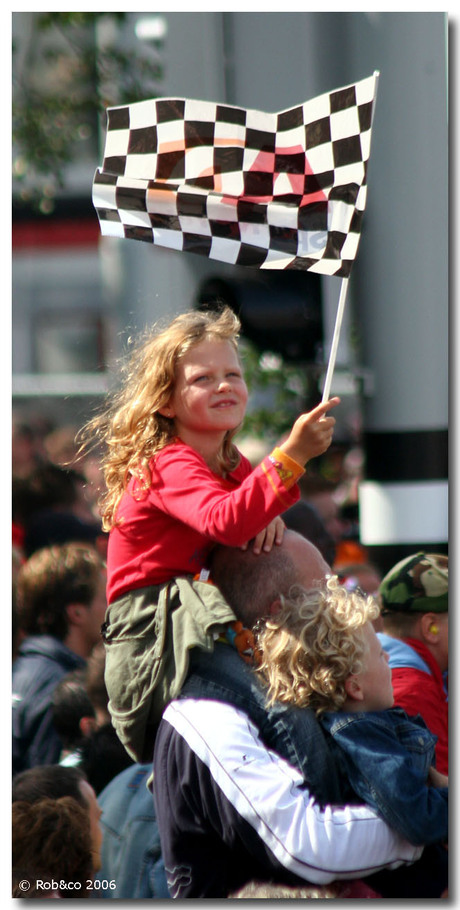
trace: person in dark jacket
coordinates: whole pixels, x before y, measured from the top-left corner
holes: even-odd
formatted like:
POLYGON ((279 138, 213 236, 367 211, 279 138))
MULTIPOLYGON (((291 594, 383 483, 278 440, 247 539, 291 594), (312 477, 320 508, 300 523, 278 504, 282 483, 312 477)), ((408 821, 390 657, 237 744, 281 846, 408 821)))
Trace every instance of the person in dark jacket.
POLYGON ((13 750, 13 775, 36 765, 58 762, 62 747, 61 741, 53 726, 52 698, 55 687, 62 677, 74 670, 84 666, 95 644, 101 640, 100 631, 106 608, 105 585, 106 579, 103 561, 95 549, 87 544, 72 543, 38 550, 20 569, 17 585, 17 608, 19 625, 25 635, 13 665, 13 711, 12 728, 13 750))

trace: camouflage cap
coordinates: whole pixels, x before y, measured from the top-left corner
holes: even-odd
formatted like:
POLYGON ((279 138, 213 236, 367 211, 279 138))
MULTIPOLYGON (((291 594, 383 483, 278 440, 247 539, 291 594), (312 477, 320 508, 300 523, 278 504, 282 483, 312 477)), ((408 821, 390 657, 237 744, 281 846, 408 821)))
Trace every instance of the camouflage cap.
POLYGON ((382 606, 381 613, 404 612, 429 613, 427 612, 443 613, 448 611, 448 556, 420 552, 401 561, 392 568, 383 579, 379 588, 382 606))

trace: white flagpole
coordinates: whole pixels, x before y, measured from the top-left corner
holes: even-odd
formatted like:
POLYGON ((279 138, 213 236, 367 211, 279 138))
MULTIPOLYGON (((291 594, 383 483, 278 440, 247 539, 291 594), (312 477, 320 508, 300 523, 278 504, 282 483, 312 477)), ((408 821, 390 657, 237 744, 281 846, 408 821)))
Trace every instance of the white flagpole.
MULTIPOLYGON (((329 399, 333 372, 334 370, 345 304, 349 278, 343 278, 342 280, 339 299, 333 338, 327 371, 323 390, 322 403, 329 399)), ((377 70, 374 71, 375 83, 375 88, 371 124, 372 128, 374 118, 376 101, 380 72, 377 70)))
POLYGON ((334 370, 341 328, 345 306, 349 278, 342 278, 340 293, 332 342, 327 371, 323 390, 322 403, 329 399, 332 377, 334 370))

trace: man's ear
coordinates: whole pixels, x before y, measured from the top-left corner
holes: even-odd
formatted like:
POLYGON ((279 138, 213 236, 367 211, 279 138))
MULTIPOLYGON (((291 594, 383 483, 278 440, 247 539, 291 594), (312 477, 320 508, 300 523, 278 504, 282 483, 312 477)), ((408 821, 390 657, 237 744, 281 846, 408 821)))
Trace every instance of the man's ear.
POLYGON ((351 675, 346 678, 344 685, 345 690, 347 695, 350 700, 363 701, 364 695, 362 687, 358 677, 355 675, 351 675))
POLYGON ((66 606, 66 611, 68 623, 72 625, 78 626, 82 625, 82 623, 85 617, 85 610, 88 608, 83 605, 77 603, 73 603, 66 606))
POLYGON ((83 716, 85 717, 80 718, 79 725, 80 730, 84 738, 91 736, 89 735, 96 730, 98 726, 96 718, 88 716, 83 716))
POLYGON ((268 611, 268 615, 271 616, 278 614, 281 610, 282 609, 282 605, 281 600, 278 598, 272 602, 269 606, 268 611))
POLYGON ((439 626, 439 621, 436 614, 432 612, 421 615, 420 621, 420 628, 423 640, 429 644, 436 644, 438 640, 439 626))

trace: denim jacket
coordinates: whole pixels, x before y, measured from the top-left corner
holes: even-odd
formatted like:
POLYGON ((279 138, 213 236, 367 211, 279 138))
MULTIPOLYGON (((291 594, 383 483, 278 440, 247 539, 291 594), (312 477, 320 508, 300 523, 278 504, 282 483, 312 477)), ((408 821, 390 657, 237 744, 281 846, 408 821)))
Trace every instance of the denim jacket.
POLYGON ((101 823, 103 834, 101 853, 102 866, 96 877, 101 883, 96 896, 108 899, 165 899, 170 897, 162 858, 160 840, 152 792, 147 788, 146 781, 152 770, 151 764, 136 764, 129 767, 116 776, 98 796, 98 802, 102 811, 101 823))
POLYGON ((304 777, 305 783, 311 793, 321 805, 342 802, 342 789, 335 760, 326 736, 312 711, 278 703, 267 709, 265 690, 253 669, 242 660, 235 648, 226 643, 216 642, 214 651, 210 653, 195 648, 190 655, 190 672, 181 692, 182 696, 220 701, 231 704, 245 712, 256 725, 265 744, 300 770, 304 777))
POLYGON ((376 810, 387 823, 409 841, 419 846, 448 841, 448 788, 435 788, 427 785, 428 768, 434 763, 434 746, 437 738, 431 734, 420 716, 410 718, 401 708, 395 707, 384 711, 347 713, 341 712, 325 712, 321 717, 321 724, 332 736, 336 749, 336 757, 357 795, 365 802, 376 810))

